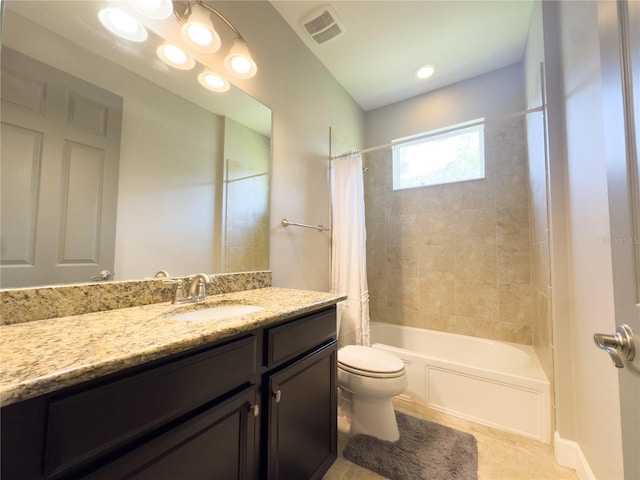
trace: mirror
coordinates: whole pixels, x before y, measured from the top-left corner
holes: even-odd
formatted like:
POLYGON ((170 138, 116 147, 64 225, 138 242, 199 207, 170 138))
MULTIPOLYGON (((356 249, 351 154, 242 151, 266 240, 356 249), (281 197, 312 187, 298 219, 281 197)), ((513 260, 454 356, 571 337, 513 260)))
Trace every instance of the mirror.
POLYGON ((161 268, 176 276, 202 271, 213 273, 268 269, 271 111, 233 85, 227 93, 214 93, 203 88, 196 79, 205 66, 200 65, 189 71, 172 69, 160 61, 154 51, 164 40, 149 30, 149 38, 141 44, 116 38, 100 24, 97 15, 104 2, 32 1, 3 1, 2 58, 2 272, 0 288, 12 288, 98 280, 101 270, 113 272, 112 280, 128 280, 152 277, 161 268), (111 147, 102 147, 101 131, 118 131, 111 147), (65 132, 69 123, 76 127, 78 134, 65 132), (30 125, 29 115, 39 119, 30 125), (58 116, 48 117, 58 108, 58 116))

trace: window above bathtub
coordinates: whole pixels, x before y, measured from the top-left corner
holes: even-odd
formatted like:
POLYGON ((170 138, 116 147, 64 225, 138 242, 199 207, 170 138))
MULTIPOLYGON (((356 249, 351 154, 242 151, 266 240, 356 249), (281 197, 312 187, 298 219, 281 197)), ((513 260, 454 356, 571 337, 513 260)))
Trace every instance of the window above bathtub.
POLYGON ((393 189, 397 190, 481 179, 485 177, 484 140, 484 119, 476 120, 417 135, 414 141, 411 137, 393 142, 402 142, 392 147, 393 169, 393 189))

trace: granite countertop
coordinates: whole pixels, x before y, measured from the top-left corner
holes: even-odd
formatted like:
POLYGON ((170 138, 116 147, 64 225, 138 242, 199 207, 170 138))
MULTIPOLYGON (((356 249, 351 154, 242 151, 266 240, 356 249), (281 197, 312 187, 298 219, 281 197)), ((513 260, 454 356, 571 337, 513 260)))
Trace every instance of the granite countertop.
POLYGON ((163 303, 0 326, 0 405, 4 406, 164 357, 278 322, 337 303, 346 297, 328 293, 270 287, 212 296, 205 303, 175 305, 163 303), (169 315, 216 305, 221 303, 238 303, 261 306, 262 310, 236 317, 210 321, 183 321, 168 319, 169 315))

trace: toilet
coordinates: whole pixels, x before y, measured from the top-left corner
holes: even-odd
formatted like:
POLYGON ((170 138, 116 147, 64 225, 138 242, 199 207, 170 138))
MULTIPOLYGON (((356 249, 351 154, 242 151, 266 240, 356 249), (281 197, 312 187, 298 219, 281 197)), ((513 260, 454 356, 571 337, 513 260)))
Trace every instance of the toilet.
POLYGON ((339 389, 339 401, 343 417, 347 417, 348 428, 347 433, 351 435, 364 434, 388 441, 397 441, 399 437, 398 427, 392 403, 392 397, 400 394, 407 388, 407 379, 404 365, 401 359, 389 353, 368 346, 350 345, 342 348, 338 351, 338 372, 337 381, 339 389))

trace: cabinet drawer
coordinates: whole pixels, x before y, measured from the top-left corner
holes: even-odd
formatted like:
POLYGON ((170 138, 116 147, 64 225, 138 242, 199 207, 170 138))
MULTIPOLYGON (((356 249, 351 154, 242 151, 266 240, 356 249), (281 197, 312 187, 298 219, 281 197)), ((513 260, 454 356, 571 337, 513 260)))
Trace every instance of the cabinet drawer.
POLYGON ((267 367, 271 367, 300 355, 330 340, 336 339, 336 318, 335 307, 297 319, 282 325, 269 329, 266 336, 267 340, 267 367))
POLYGON ((110 382, 50 403, 48 411, 47 444, 45 455, 45 476, 54 477, 102 454, 172 419, 249 381, 256 371, 256 336, 250 336, 185 358, 110 382))

